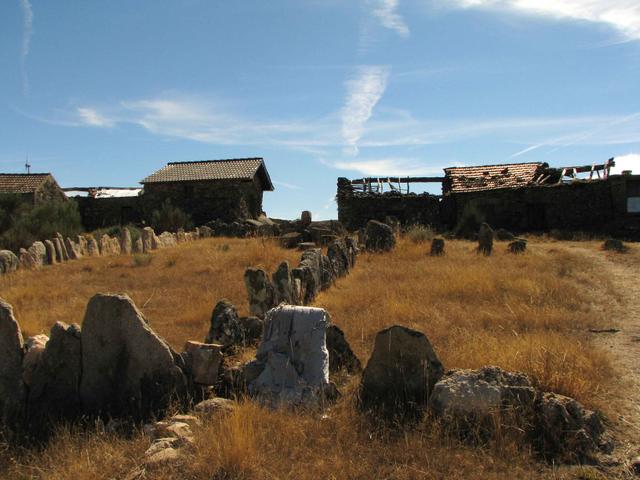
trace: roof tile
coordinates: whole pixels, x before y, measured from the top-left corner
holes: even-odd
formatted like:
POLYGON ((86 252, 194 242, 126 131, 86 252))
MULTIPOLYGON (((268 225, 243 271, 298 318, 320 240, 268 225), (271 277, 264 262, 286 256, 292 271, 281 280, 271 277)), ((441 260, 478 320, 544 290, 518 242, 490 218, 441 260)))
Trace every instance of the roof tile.
POLYGON ((537 163, 508 164, 465 167, 453 167, 444 169, 448 184, 447 188, 449 192, 456 193, 474 191, 490 190, 504 188, 514 188, 523 187, 532 184, 540 174, 544 172, 547 167, 545 163, 537 163))
POLYGON ((50 175, 49 173, 37 174, 12 174, 0 173, 0 194, 17 194, 32 193, 37 190, 50 175))

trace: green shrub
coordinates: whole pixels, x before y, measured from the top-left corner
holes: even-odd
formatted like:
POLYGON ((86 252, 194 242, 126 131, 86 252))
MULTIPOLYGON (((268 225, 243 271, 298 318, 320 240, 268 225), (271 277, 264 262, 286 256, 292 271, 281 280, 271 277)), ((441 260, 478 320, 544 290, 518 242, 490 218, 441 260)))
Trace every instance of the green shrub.
POLYGON ((416 244, 420 244, 425 243, 432 241, 435 236, 435 233, 431 226, 417 225, 413 225, 407 229, 404 235, 411 241, 416 244))
POLYGON ((465 207, 461 216, 455 228, 454 232, 456 236, 464 238, 471 239, 476 235, 479 230, 481 224, 486 221, 483 213, 479 211, 475 205, 469 203, 465 207))
POLYGON ((150 265, 151 261, 152 261, 152 257, 150 254, 140 253, 135 253, 132 258, 134 267, 144 267, 150 265))
POLYGON ((71 200, 65 201, 57 201, 34 205, 22 199, 16 195, 1 195, 0 200, 0 247, 16 251, 28 247, 34 242, 52 238, 58 232, 65 237, 72 237, 78 235, 82 230, 81 218, 76 201, 71 200))
POLYGON ((179 208, 172 205, 170 200, 168 198, 162 205, 160 209, 153 211, 151 221, 152 226, 158 234, 165 231, 174 232, 181 228, 185 230, 190 230, 193 226, 190 216, 179 208))

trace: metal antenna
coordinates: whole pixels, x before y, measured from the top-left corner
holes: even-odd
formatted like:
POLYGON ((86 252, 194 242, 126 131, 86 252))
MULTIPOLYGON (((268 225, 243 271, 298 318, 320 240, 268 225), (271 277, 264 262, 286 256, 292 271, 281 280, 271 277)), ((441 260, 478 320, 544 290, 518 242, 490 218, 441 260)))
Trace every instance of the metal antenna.
POLYGON ((25 167, 27 175, 28 174, 30 174, 30 170, 31 166, 29 163, 28 158, 28 153, 26 156, 25 167))

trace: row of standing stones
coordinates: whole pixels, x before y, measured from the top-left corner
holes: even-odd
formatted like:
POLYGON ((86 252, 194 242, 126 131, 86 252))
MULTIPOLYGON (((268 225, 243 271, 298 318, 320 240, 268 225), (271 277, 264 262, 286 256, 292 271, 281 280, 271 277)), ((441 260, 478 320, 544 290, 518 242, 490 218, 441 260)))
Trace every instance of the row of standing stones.
POLYGON ((123 228, 119 237, 111 237, 105 233, 98 241, 92 234, 78 235, 75 240, 57 233, 53 239, 35 242, 27 249, 21 248, 17 257, 11 250, 0 250, 0 274, 9 273, 20 269, 38 269, 46 265, 52 265, 85 257, 108 256, 137 253, 145 253, 155 250, 174 246, 178 244, 211 237, 213 233, 211 228, 204 226, 189 232, 179 229, 177 233, 167 232, 157 235, 151 227, 145 227, 142 231, 142 235, 134 243, 129 228, 123 228))
MULTIPOLYGON (((355 242, 348 238, 331 243, 325 257, 320 249, 305 250, 299 266, 292 270, 283 262, 270 278, 262 269, 247 269, 245 279, 252 317, 240 319, 234 306, 224 300, 215 305, 206 342, 187 342, 183 353, 177 353, 151 329, 143 315, 126 295, 96 295, 89 301, 82 327, 56 322, 49 336, 32 337, 25 342, 10 305, 0 300, 0 416, 5 434, 16 431, 33 440, 45 437, 55 423, 93 417, 122 418, 138 421, 161 417, 175 404, 201 412, 232 408, 227 398, 250 397, 273 408, 286 407, 321 408, 340 395, 329 375, 342 370, 354 375, 363 370, 343 334, 325 310, 307 306, 318 292, 355 266, 357 250, 355 242), (254 342, 260 339, 255 359, 241 365, 226 365, 226 353, 254 342)), ((372 354, 361 377, 358 399, 359 410, 377 420, 414 421, 427 414, 440 421, 446 429, 465 438, 481 439, 495 433, 497 426, 508 422, 546 458, 556 461, 583 462, 612 447, 599 416, 568 397, 540 391, 528 376, 488 366, 478 370, 446 371, 425 334, 398 325, 377 334, 372 354)), ((154 441, 147 455, 151 462, 172 460, 189 441, 193 417, 178 416, 146 427, 154 441)), ((396 239, 390 226, 375 223, 368 224, 365 246, 374 251, 392 250, 396 239)))

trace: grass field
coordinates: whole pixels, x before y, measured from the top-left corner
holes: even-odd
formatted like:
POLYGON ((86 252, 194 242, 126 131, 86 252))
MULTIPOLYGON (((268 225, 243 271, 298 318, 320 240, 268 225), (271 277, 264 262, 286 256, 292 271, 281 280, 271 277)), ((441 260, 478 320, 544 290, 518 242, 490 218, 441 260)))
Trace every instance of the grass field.
MULTIPOLYGON (((532 241, 526 256, 505 254, 506 244, 498 243, 494 257, 476 256, 472 242, 448 241, 446 257, 429 258, 427 245, 401 240, 396 251, 385 255, 360 254, 355 271, 317 299, 316 305, 326 308, 365 364, 370 354, 376 332, 397 323, 425 332, 446 368, 474 368, 489 364, 529 373, 542 388, 577 398, 586 405, 614 416, 616 407, 610 400, 616 375, 607 353, 590 344, 587 329, 611 324, 601 300, 616 295, 604 275, 565 243, 532 241)), ((481 447, 464 446, 438 432, 438 426, 427 420, 412 430, 384 430, 358 415, 353 404, 359 378, 346 378, 341 381, 342 399, 323 415, 315 413, 270 412, 250 403, 242 403, 233 415, 209 419, 196 433, 196 446, 182 464, 146 474, 146 478, 226 479, 465 478, 605 478, 593 469, 574 468, 558 470, 537 462, 527 450, 504 437, 481 447)), ((246 266, 262 264, 272 270, 282 258, 296 264, 299 253, 284 251, 268 242, 214 239, 156 253, 148 267, 133 267, 130 258, 92 259, 0 280, 0 295, 15 306, 18 318, 28 335, 45 331, 56 320, 80 322, 87 299, 97 291, 125 291, 142 307, 152 326, 178 348, 188 339, 204 337, 213 303, 224 295, 246 311, 242 274, 246 266)), ((44 451, 0 454, 7 478, 88 479, 122 478, 138 465, 150 441, 139 434, 130 439, 115 438, 100 431, 76 432, 64 428, 44 451)), ((579 247, 596 251, 599 245, 583 241, 579 247)))

